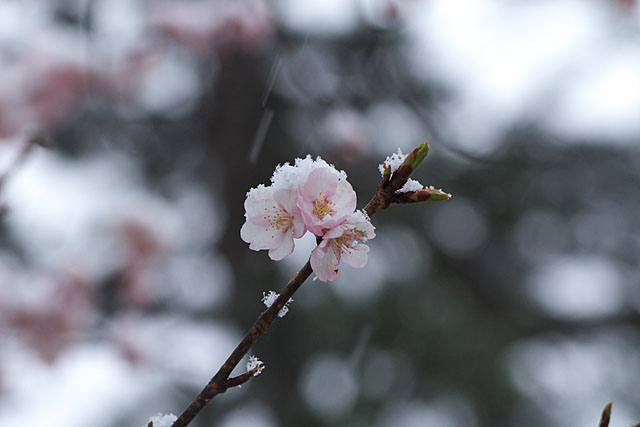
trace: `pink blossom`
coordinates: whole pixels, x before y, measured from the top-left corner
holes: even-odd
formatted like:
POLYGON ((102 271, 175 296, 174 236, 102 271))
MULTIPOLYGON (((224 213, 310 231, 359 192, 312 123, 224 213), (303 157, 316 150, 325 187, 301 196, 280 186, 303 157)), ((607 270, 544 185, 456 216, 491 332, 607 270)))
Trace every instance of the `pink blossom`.
POLYGON ((249 192, 244 205, 246 220, 241 229, 241 237, 245 242, 250 243, 250 249, 255 250, 269 249, 269 258, 276 260, 280 260, 291 254, 294 248, 293 238, 300 238, 306 231, 298 209, 296 205, 297 193, 295 189, 281 189, 275 190, 271 187, 260 186, 249 192))
POLYGON ((312 252, 310 260, 312 268, 318 279, 322 281, 335 281, 339 276, 338 266, 342 259, 353 268, 362 268, 367 264, 369 247, 362 243, 375 237, 374 227, 363 213, 359 211, 353 213, 346 221, 326 233, 321 243, 312 252))
POLYGON ((306 228, 317 236, 321 236, 341 223, 352 214, 356 206, 356 195, 350 184, 345 180, 340 180, 337 174, 329 168, 319 168, 313 170, 308 176, 304 184, 298 186, 298 199, 297 204, 303 219, 306 228))

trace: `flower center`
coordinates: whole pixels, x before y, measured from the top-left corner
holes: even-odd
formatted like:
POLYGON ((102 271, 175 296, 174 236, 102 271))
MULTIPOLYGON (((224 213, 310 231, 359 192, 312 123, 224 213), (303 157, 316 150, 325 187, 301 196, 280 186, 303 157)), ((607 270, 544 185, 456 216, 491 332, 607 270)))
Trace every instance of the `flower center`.
MULTIPOLYGON (((291 220, 288 214, 282 209, 280 209, 273 205, 273 210, 269 213, 265 212, 265 216, 263 218, 267 221, 269 225, 272 230, 280 231, 282 229, 287 229, 290 225, 291 220)), ((268 211, 266 207, 264 211, 268 211)))
POLYGON ((333 239, 333 243, 340 252, 345 253, 350 253, 353 249, 352 245, 353 241, 346 236, 342 236, 335 239, 333 239))
POLYGON ((332 201, 327 201, 325 197, 320 194, 321 198, 316 198, 313 202, 313 214, 321 220, 326 216, 335 213, 333 207, 336 204, 332 201))

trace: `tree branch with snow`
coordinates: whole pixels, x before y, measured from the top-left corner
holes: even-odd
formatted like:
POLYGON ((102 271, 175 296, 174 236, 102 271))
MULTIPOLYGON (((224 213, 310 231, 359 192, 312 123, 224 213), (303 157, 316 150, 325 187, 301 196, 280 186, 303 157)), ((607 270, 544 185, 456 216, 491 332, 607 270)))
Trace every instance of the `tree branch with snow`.
POLYGON ((214 397, 232 387, 242 384, 261 372, 264 366, 254 355, 250 358, 246 373, 229 379, 231 372, 276 319, 285 315, 292 296, 313 272, 320 281, 335 281, 340 275, 339 265, 342 261, 354 268, 363 268, 367 263, 369 247, 364 243, 376 237, 370 217, 394 203, 409 203, 446 200, 452 195, 431 187, 426 188, 409 178, 430 151, 427 140, 408 155, 397 152, 388 157, 379 167, 382 177, 374 195, 362 211, 356 211, 356 195, 344 171, 340 171, 320 158, 296 159, 293 165, 286 163, 277 167, 272 177, 270 186, 261 185, 249 191, 244 205, 246 220, 241 230, 241 237, 254 250, 268 250, 269 257, 274 260, 281 260, 293 252, 296 240, 308 232, 315 235, 318 243, 307 262, 290 280, 279 294, 272 291, 262 299, 269 308, 262 312, 249 331, 209 382, 172 425, 176 427, 186 427, 214 397))

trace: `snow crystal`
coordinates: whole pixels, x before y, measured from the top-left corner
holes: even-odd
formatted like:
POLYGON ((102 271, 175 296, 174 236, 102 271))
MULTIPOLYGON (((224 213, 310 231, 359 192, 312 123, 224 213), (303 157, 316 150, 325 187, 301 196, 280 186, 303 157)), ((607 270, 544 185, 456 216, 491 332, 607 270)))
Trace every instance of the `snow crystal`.
POLYGON ((248 372, 249 371, 256 369, 256 370, 252 376, 256 376, 260 374, 264 368, 265 367, 264 363, 260 360, 254 355, 250 356, 249 355, 248 361, 246 367, 248 372))
POLYGON ((386 158, 385 162, 379 165, 379 170, 381 174, 384 174, 385 165, 386 166, 390 167, 392 173, 396 171, 403 163, 407 156, 405 153, 404 155, 399 147, 397 152, 392 154, 386 158))
POLYGON ((267 307, 270 307, 275 301, 279 295, 279 294, 274 291, 269 291, 269 293, 268 294, 263 292, 263 296, 262 301, 267 307))
POLYGON ((346 172, 337 170, 333 165, 328 163, 318 156, 315 160, 308 154, 304 159, 296 158, 293 166, 287 162, 282 165, 277 166, 271 179, 272 184, 275 189, 286 188, 294 188, 305 182, 310 172, 318 168, 329 168, 338 175, 339 180, 347 180, 346 172))
MULTIPOLYGON (((416 180, 409 178, 405 185, 400 189, 395 192, 398 193, 404 193, 408 192, 421 190, 424 188, 422 184, 416 180)), ((431 186, 430 189, 434 189, 431 186)))
MULTIPOLYGON (((280 295, 274 291, 269 291, 269 293, 264 293, 263 291, 263 296, 262 301, 267 307, 271 307, 271 306, 280 295)), ((290 298, 285 305, 278 313, 278 317, 283 318, 289 311, 288 303, 289 305, 294 300, 290 298)))
POLYGON ((151 424, 154 427, 171 427, 177 419, 176 415, 170 414, 166 414, 166 415, 158 413, 158 414, 152 417, 146 425, 142 427, 147 427, 151 424))
POLYGON ((366 221, 371 222, 371 220, 367 212, 363 209, 357 211, 362 214, 362 215, 366 221))
MULTIPOLYGON (((265 188, 264 184, 260 184, 255 188, 251 188, 249 189, 251 190, 247 191, 246 196, 248 197, 250 196, 252 192, 260 191, 261 189, 265 188)), ((246 217, 246 212, 245 215, 246 217)))

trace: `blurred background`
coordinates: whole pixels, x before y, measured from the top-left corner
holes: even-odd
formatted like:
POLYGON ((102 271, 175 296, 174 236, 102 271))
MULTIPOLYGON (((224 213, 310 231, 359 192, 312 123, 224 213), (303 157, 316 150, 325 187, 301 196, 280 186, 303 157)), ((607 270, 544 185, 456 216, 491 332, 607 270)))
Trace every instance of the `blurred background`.
POLYGON ((206 383, 262 311, 261 293, 280 289, 307 259, 314 239, 299 241, 295 254, 276 264, 240 240, 245 192, 269 179, 276 164, 316 154, 346 171, 363 208, 379 181, 378 164, 399 147, 406 153, 428 138, 433 149, 414 177, 455 195, 446 203, 394 206, 374 217, 377 234, 364 270, 345 268, 335 284, 309 280, 296 295, 289 311, 252 350, 267 366, 262 376, 219 397, 191 424, 195 427, 258 427, 303 426, 397 427, 596 426, 605 403, 614 400, 612 427, 640 423, 640 78, 640 10, 634 0, 470 0, 463 2, 443 0, 195 0, 185 1, 102 0, 5 0, 0 3, 0 400, 0 426, 139 427, 157 412, 179 414, 206 383))

